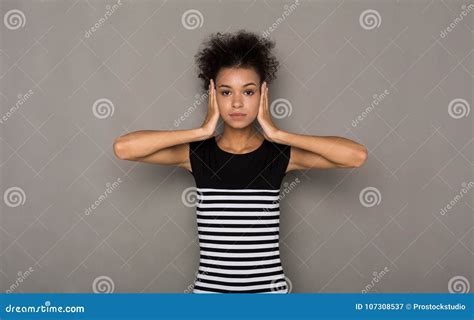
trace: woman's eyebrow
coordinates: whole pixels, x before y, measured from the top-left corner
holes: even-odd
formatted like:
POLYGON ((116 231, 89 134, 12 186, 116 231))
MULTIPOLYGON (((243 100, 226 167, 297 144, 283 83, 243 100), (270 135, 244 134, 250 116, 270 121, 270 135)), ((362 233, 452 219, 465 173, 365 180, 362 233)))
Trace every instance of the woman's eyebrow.
MULTIPOLYGON (((248 83, 242 86, 243 87, 244 87, 251 85, 255 85, 256 87, 256 84, 252 82, 248 83)), ((225 87, 232 88, 231 86, 223 84, 222 84, 218 87, 225 87)))

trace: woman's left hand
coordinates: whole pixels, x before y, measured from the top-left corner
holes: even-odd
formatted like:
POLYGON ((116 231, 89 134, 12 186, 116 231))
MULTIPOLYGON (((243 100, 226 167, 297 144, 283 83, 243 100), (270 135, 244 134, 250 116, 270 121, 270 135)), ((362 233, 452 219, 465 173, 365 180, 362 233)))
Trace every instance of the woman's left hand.
POLYGON ((261 86, 261 90, 259 110, 257 117, 259 123, 263 130, 263 134, 267 140, 272 141, 275 134, 277 133, 278 129, 272 121, 271 114, 269 110, 268 101, 268 88, 265 81, 261 86))

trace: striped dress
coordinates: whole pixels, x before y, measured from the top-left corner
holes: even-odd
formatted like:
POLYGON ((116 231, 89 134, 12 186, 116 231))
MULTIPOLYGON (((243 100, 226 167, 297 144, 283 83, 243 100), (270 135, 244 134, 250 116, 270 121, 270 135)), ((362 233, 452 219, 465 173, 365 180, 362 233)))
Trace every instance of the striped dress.
POLYGON ((192 171, 196 184, 197 201, 196 212, 200 253, 199 268, 194 282, 193 293, 289 293, 289 286, 280 260, 279 243, 279 203, 280 188, 290 156, 290 146, 276 143, 265 140, 256 150, 243 154, 235 154, 224 151, 217 144, 215 137, 190 143, 190 158, 192 171))

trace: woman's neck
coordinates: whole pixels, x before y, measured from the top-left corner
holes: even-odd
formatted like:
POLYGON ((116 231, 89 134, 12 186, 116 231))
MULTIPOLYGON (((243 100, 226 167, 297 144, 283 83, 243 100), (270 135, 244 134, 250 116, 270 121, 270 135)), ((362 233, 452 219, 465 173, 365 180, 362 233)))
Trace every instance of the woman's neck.
POLYGON ((238 153, 245 152, 249 149, 252 150, 259 146, 264 138, 251 124, 248 127, 240 129, 233 128, 224 124, 224 128, 222 134, 218 136, 219 144, 227 149, 231 149, 238 153))

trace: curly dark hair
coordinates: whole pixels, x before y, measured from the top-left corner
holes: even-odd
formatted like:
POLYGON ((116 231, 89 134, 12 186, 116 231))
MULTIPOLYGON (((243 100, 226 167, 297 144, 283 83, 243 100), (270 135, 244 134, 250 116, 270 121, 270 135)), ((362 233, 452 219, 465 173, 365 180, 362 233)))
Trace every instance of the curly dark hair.
POLYGON ((233 33, 223 33, 219 32, 211 34, 201 45, 202 47, 194 57, 198 70, 198 77, 203 79, 203 89, 207 91, 211 79, 215 79, 220 69, 227 67, 232 67, 253 68, 259 74, 261 82, 265 81, 269 83, 276 78, 276 74, 279 64, 272 51, 275 46, 275 42, 251 32, 244 30, 239 30, 233 33))

